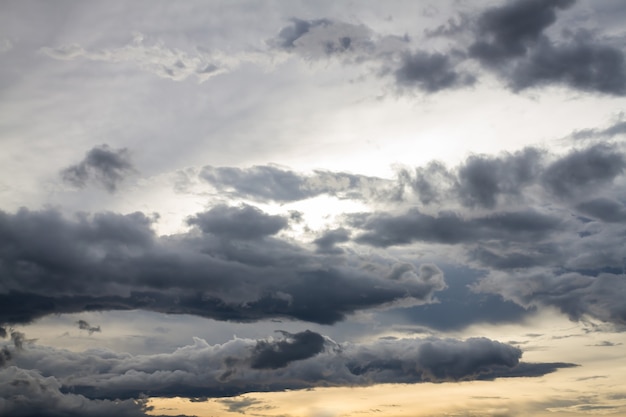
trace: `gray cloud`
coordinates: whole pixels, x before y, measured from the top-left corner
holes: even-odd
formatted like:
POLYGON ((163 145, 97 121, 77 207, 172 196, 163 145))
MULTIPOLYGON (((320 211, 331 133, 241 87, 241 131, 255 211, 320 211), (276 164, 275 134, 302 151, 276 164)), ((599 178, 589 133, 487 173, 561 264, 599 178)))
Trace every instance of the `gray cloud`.
POLYGON ((317 333, 306 330, 306 331, 294 334, 282 332, 286 339, 275 341, 258 341, 254 348, 251 360, 251 368, 256 369, 276 369, 285 367, 290 363, 296 360, 303 360, 314 356, 323 350, 325 341, 323 337, 317 333))
POLYGON ((426 39, 444 37, 457 41, 446 52, 422 50, 416 51, 411 50, 408 36, 382 36, 366 26, 347 23, 330 19, 303 20, 294 18, 269 44, 279 48, 296 52, 310 59, 321 59, 333 56, 342 57, 343 61, 350 64, 372 63, 379 68, 378 73, 386 76, 391 74, 396 85, 402 90, 418 89, 427 93, 473 85, 477 80, 475 75, 460 68, 467 57, 477 60, 486 69, 499 75, 512 90, 519 91, 527 88, 552 84, 563 84, 579 90, 619 95, 626 93, 626 68, 622 50, 595 40, 589 33, 565 31, 566 42, 557 43, 547 36, 546 30, 557 22, 557 12, 570 8, 576 0, 516 0, 503 5, 487 8, 474 19, 462 14, 435 29, 423 31, 426 39), (464 45, 464 33, 471 33, 470 47, 464 45))
POLYGON ((454 64, 450 56, 438 53, 417 52, 412 54, 406 53, 403 57, 401 66, 395 72, 395 78, 398 85, 402 87, 418 87, 427 92, 431 93, 450 88, 469 86, 475 83, 476 79, 470 74, 458 71, 454 69, 454 64))
POLYGON ((623 276, 609 273, 600 273, 596 277, 575 272, 561 273, 544 269, 517 273, 513 277, 499 272, 493 272, 472 287, 479 292, 496 293, 523 306, 552 306, 557 308, 574 320, 579 320, 586 316, 621 325, 626 325, 626 307, 623 302, 626 291, 626 283, 623 276))
POLYGON ((406 244, 417 241, 450 244, 473 242, 479 240, 527 241, 540 239, 559 229, 561 222, 558 218, 534 211, 504 212, 470 219, 466 219, 453 212, 442 212, 435 216, 423 213, 416 209, 410 209, 406 213, 394 216, 384 213, 376 213, 368 215, 354 215, 350 217, 353 226, 366 231, 355 238, 357 242, 383 247, 406 244))
POLYGON ((608 198, 600 197, 578 204, 576 207, 579 211, 586 215, 588 215, 609 223, 615 223, 626 222, 626 206, 618 201, 608 198))
POLYGON ((432 162, 423 167, 418 167, 413 171, 406 169, 399 170, 398 180, 402 198, 410 200, 411 196, 407 191, 417 194, 418 199, 425 205, 459 202, 464 207, 493 209, 500 205, 508 203, 520 204, 531 195, 528 191, 539 186, 551 194, 545 199, 575 197, 583 193, 600 192, 618 176, 623 173, 626 162, 623 152, 614 144, 602 143, 571 151, 565 155, 556 157, 543 150, 531 147, 512 153, 503 153, 497 156, 479 155, 470 156, 458 166, 450 169, 438 162, 432 162))
POLYGON ((545 40, 529 54, 528 58, 517 63, 510 74, 511 85, 514 89, 519 90, 540 85, 556 83, 565 84, 580 90, 596 91, 609 94, 622 95, 626 93, 626 66, 624 53, 619 49, 584 39, 577 39, 568 44, 556 46, 545 40))
POLYGON ((101 186, 110 192, 115 192, 120 183, 130 174, 136 172, 130 160, 130 155, 128 149, 111 149, 107 144, 94 148, 87 152, 84 159, 76 165, 69 166, 61 171, 61 176, 64 181, 77 187, 82 188, 91 183, 101 186))
POLYGON ((572 365, 543 363, 535 364, 520 362, 522 353, 519 348, 484 338, 471 338, 464 341, 439 338, 383 340, 361 344, 349 343, 339 344, 326 337, 310 331, 293 334, 283 334, 285 338, 277 340, 267 339, 256 340, 236 338, 221 345, 211 345, 195 337, 193 345, 181 347, 172 353, 149 355, 133 355, 100 350, 92 350, 80 353, 33 345, 15 357, 16 366, 27 368, 36 366, 42 373, 55 375, 54 382, 60 385, 61 391, 100 399, 123 398, 137 398, 143 394, 155 396, 216 397, 232 396, 247 392, 338 386, 367 386, 379 383, 410 383, 473 380, 488 380, 501 377, 538 376, 572 365))
POLYGON ((547 166, 542 176, 546 188, 556 195, 562 197, 567 197, 584 192, 590 189, 610 183, 619 175, 624 172, 626 165, 626 157, 610 145, 601 144, 580 150, 574 150, 564 157, 547 166))
POLYGON ((219 205, 212 208, 206 212, 190 217, 187 221, 188 224, 197 226, 204 232, 226 238, 251 239, 274 235, 286 227, 288 223, 286 218, 278 215, 269 215, 264 213, 256 207, 244 204, 239 207, 231 207, 224 205, 219 205))
POLYGON ((129 417, 146 416, 149 409, 144 401, 138 400, 93 400, 81 395, 61 391, 62 386, 58 379, 52 376, 43 376, 39 371, 22 369, 15 366, 10 366, 0 371, 0 391, 4 394, 0 404, 0 414, 8 416, 25 417, 33 416, 50 417, 81 417, 85 416, 102 417, 114 415, 122 417, 129 417))
POLYGON ((541 166, 542 152, 534 148, 527 148, 512 154, 506 154, 500 157, 470 156, 458 171, 458 193, 462 203, 467 206, 479 206, 492 208, 496 205, 498 196, 507 195, 519 195, 522 189, 535 181, 541 166))
POLYGON ((567 8, 573 4, 575 0, 517 0, 498 7, 491 8, 482 13, 477 22, 478 32, 478 39, 469 49, 470 54, 488 65, 498 64, 504 59, 525 55, 528 48, 537 42, 545 29, 556 21, 556 10, 567 8))
POLYGON ((545 36, 545 30, 557 21, 557 10, 565 9, 575 4, 574 0, 521 0, 488 9, 477 19, 476 39, 469 49, 469 55, 477 59, 489 69, 495 70, 509 85, 515 91, 533 87, 551 84, 564 84, 579 90, 619 95, 626 93, 626 67, 623 51, 612 46, 598 42, 588 32, 569 33, 571 39, 565 42, 558 43, 545 36))
POLYGON ((313 252, 291 241, 270 236, 285 224, 285 218, 266 215, 250 207, 231 208, 219 206, 196 216, 197 228, 177 235, 158 237, 153 232, 150 219, 140 213, 125 215, 106 213, 67 219, 52 210, 33 212, 23 209, 14 214, 0 213, 0 274, 3 278, 0 285, 0 323, 23 323, 46 314, 115 309, 143 309, 167 313, 187 313, 224 320, 259 320, 265 318, 294 318, 321 323, 333 323, 358 310, 390 306, 400 302, 409 304, 431 302, 433 294, 445 286, 443 276, 433 279, 417 276, 399 280, 385 279, 389 264, 366 265, 357 257, 341 258, 313 252))
POLYGON ((340 254, 344 252, 343 249, 336 246, 337 243, 342 243, 346 242, 350 240, 350 231, 344 228, 339 228, 331 230, 325 231, 321 236, 312 242, 317 246, 317 252, 322 253, 340 254))

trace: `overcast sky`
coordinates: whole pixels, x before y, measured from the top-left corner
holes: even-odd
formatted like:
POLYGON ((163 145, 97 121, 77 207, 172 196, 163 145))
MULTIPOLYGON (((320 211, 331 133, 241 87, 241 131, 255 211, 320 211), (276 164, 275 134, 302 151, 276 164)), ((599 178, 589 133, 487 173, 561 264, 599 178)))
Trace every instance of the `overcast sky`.
POLYGON ((404 416, 572 416, 626 413, 626 274, 626 30, 626 5, 622 0, 400 1, 213 1, 8 1, 0 3, 0 410, 2 416, 141 416, 148 415, 293 417, 404 416))

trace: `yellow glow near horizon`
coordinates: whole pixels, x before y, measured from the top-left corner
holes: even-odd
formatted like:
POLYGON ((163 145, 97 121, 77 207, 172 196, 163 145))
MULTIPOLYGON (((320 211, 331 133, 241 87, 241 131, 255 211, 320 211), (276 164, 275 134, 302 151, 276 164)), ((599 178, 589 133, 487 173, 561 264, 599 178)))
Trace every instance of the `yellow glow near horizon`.
POLYGON ((371 415, 391 417, 478 416, 504 416, 569 417, 611 414, 626 416, 626 358, 623 354, 623 346, 626 342, 626 334, 591 332, 583 325, 571 322, 561 315, 543 314, 524 324, 512 324, 508 326, 480 326, 460 332, 457 336, 463 338, 478 334, 505 342, 516 343, 525 351, 522 360, 526 362, 567 362, 581 365, 573 368, 563 368, 542 377, 501 378, 494 381, 479 381, 407 384, 389 384, 361 387, 319 388, 308 390, 266 393, 252 393, 228 399, 211 399, 206 402, 194 402, 180 398, 152 398, 149 404, 155 407, 151 414, 175 415, 183 413, 200 417, 231 417, 244 413, 248 415, 274 417, 340 417, 371 415), (245 407, 229 409, 229 405, 239 403, 245 407))

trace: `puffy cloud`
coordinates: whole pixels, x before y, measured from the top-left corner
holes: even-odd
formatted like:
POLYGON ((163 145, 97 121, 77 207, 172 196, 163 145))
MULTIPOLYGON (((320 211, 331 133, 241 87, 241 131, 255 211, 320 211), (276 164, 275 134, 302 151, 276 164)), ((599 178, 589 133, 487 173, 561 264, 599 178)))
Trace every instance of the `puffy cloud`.
POLYGON ((103 187, 110 192, 115 192, 118 186, 128 175, 133 173, 135 170, 130 160, 130 155, 128 149, 112 149, 107 145, 103 145, 94 148, 87 152, 84 159, 79 163, 68 167, 62 170, 61 175, 64 181, 80 188, 84 188, 88 183, 93 183, 103 187))
POLYGON ((445 287, 444 278, 392 280, 384 278, 390 265, 381 263, 374 270, 355 255, 341 259, 312 251, 291 241, 272 236, 285 225, 285 218, 265 214, 249 206, 233 207, 219 206, 193 218, 194 228, 185 234, 157 237, 153 231, 150 219, 140 213, 125 215, 106 213, 67 219, 54 210, 34 212, 23 209, 14 214, 0 213, 0 274, 3 278, 0 285, 0 323, 27 322, 47 314, 114 309, 143 309, 167 313, 187 313, 224 320, 257 320, 274 317, 294 318, 321 323, 333 323, 358 310, 390 306, 396 303, 429 303, 435 292, 445 287))
MULTIPOLYGON (((326 386, 365 386, 381 383, 406 383, 439 382, 523 376, 540 376, 571 364, 543 363, 536 364, 520 362, 522 353, 519 348, 484 338, 473 338, 462 340, 436 338, 383 340, 366 343, 337 343, 315 332, 305 331, 296 334, 283 333, 283 338, 254 340, 237 338, 220 345, 211 345, 195 337, 194 343, 167 354, 139 355, 122 354, 100 349, 81 352, 73 352, 35 345, 15 356, 15 366, 40 369, 41 373, 54 375, 55 391, 70 392, 90 398, 137 398, 142 394, 158 396, 215 397, 233 396, 246 392, 312 388, 326 386)), ((32 372, 15 368, 13 372, 32 372)))

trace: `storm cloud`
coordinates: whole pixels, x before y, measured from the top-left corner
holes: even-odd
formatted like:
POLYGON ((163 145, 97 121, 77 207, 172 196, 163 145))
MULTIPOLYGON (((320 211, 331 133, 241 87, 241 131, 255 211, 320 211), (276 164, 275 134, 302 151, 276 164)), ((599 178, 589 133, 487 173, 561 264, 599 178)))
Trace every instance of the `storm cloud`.
POLYGON ((333 323, 360 309, 378 308, 400 302, 429 303, 434 293, 445 286, 443 275, 434 280, 415 277, 399 280, 384 279, 390 264, 367 266, 357 258, 339 261, 335 257, 316 253, 291 241, 273 237, 287 223, 283 217, 268 215, 250 206, 232 207, 218 206, 192 218, 189 222, 195 226, 189 233, 159 237, 152 231, 150 219, 140 213, 125 215, 105 213, 68 219, 53 210, 35 212, 21 210, 14 214, 0 213, 2 273, 0 323, 26 322, 46 314, 113 309, 144 309, 168 313, 186 313, 226 320, 257 320, 274 317, 296 318, 321 323, 333 323))

